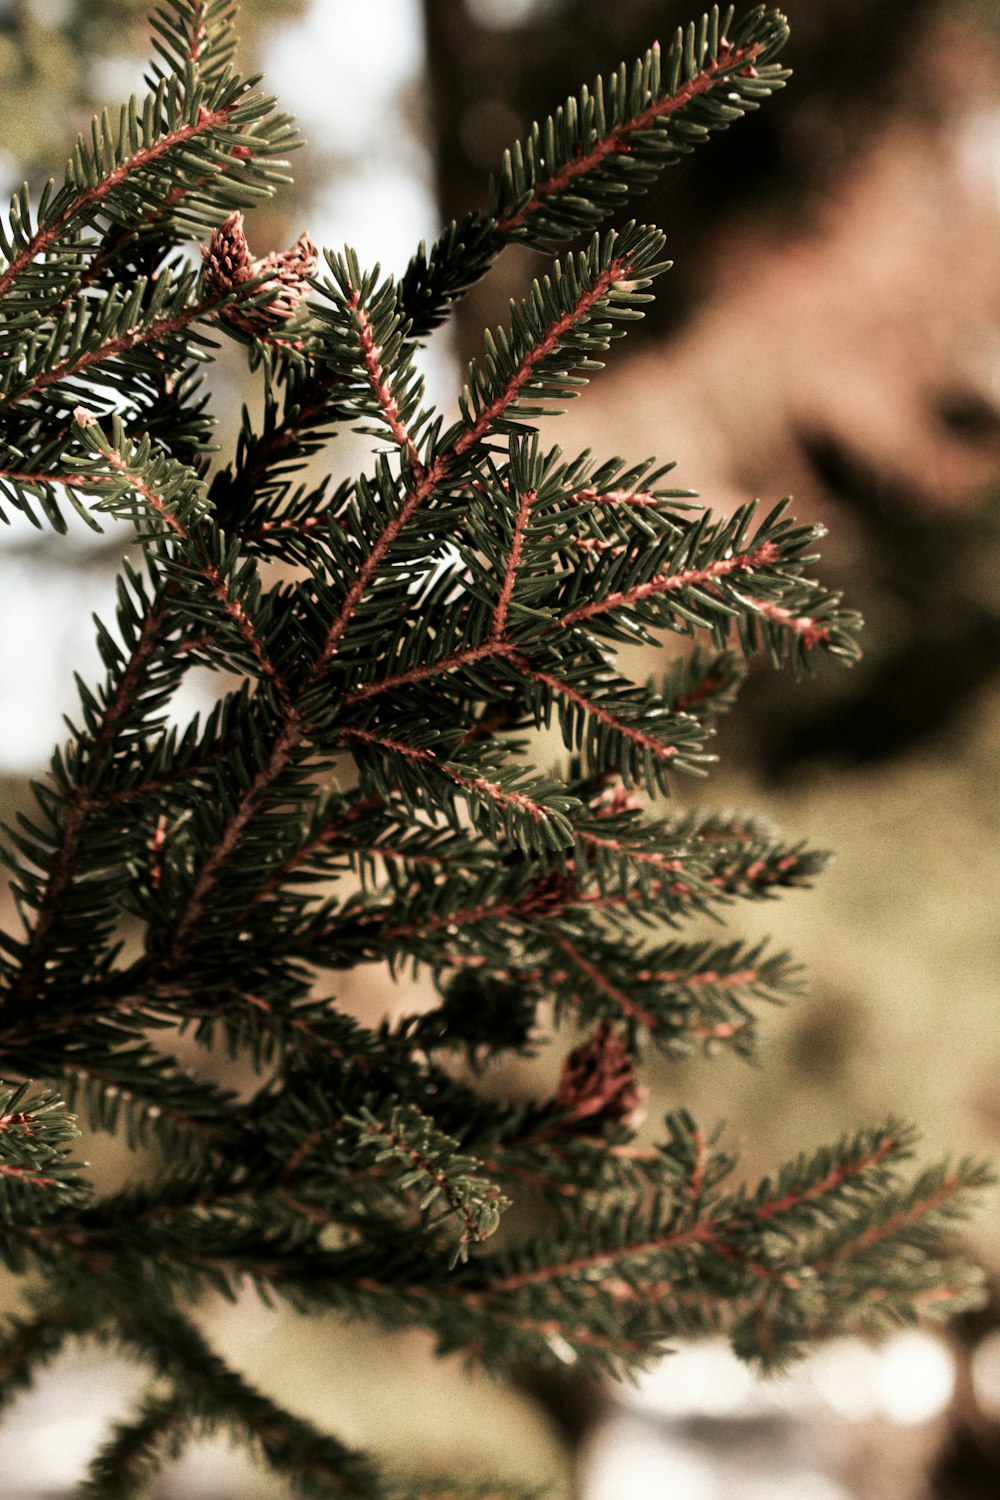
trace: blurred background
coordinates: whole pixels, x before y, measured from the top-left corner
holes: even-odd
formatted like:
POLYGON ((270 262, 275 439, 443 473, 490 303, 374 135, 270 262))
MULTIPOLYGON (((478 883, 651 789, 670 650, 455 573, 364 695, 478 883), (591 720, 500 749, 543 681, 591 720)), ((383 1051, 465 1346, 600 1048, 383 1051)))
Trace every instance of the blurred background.
MULTIPOLYGON (((778 99, 666 175, 639 211, 665 228, 674 262, 651 316, 547 437, 569 450, 677 460, 676 477, 716 509, 794 494, 796 514, 828 525, 821 574, 867 616, 864 663, 801 683, 757 669, 718 738, 719 766, 708 782, 678 786, 683 803, 755 808, 839 858, 814 891, 732 913, 733 934, 772 934, 808 966, 809 996, 767 1018, 767 1045, 757 1068, 730 1058, 652 1067, 649 1119, 682 1102, 708 1121, 724 1115, 752 1173, 858 1124, 898 1114, 920 1123, 927 1155, 1000 1152, 1000 923, 1000 700, 1000 3, 996 0, 787 0, 794 81, 778 99)), ((529 1480, 565 1500, 995 1500, 1000 1491, 1000 1226, 994 1197, 965 1234, 998 1291, 990 1308, 942 1334, 906 1332, 876 1350, 852 1340, 825 1347, 789 1380, 759 1384, 714 1344, 681 1351, 633 1388, 606 1390, 523 1372, 496 1382, 431 1356, 426 1340, 242 1306, 205 1309, 214 1339, 267 1389, 333 1430, 413 1469, 529 1480)), ((295 161, 296 186, 249 220, 255 254, 288 244, 301 232, 401 272, 417 240, 485 199, 485 181, 505 146, 567 94, 696 15, 688 0, 378 0, 244 0, 244 57, 299 118, 310 145, 295 161)), ((77 531, 60 540, 15 523, 0 534, 0 772, 6 817, 22 800, 73 707, 72 670, 93 674, 89 613, 110 614, 120 539, 77 531)), ((96 108, 139 89, 148 47, 145 0, 0 0, 0 191, 59 172, 71 138, 96 108)), ((5 1500, 63 1500, 97 1438, 140 1379, 131 1367, 82 1352, 62 1360, 0 1430, 0 1490, 5 1500)), ((428 384, 450 409, 463 362, 545 263, 511 249, 427 355, 428 384)), ((158 1483, 156 1500, 237 1500, 281 1494, 226 1449, 201 1445, 158 1483)), ((239 419, 236 363, 221 366, 214 394, 224 444, 239 419)), ((491 1086, 542 1091, 554 1075, 554 1056, 491 1086)), ((400 998, 361 991, 355 1001, 375 1013, 400 998)), ((88 1152, 112 1178, 121 1168, 96 1139, 88 1152)))

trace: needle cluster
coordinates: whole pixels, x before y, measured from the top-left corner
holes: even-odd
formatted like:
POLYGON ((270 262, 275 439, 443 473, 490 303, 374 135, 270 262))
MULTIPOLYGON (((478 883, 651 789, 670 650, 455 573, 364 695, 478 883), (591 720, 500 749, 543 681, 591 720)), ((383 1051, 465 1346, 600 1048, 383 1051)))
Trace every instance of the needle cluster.
POLYGON ((432 1495, 278 1406, 209 1347, 192 1311, 212 1288, 419 1328, 495 1370, 521 1360, 621 1373, 656 1358, 668 1339, 723 1328, 747 1359, 778 1368, 818 1337, 966 1307, 979 1289, 942 1237, 985 1171, 967 1163, 906 1175, 912 1132, 890 1119, 802 1157, 754 1187, 740 1182, 730 1150, 681 1110, 639 1140, 642 1054, 708 1047, 752 1054, 759 1007, 797 989, 789 956, 687 925, 811 881, 824 859, 757 819, 678 808, 676 779, 705 769, 712 734, 755 650, 796 670, 820 654, 851 662, 859 620, 810 573, 817 531, 777 507, 714 517, 670 484, 668 467, 543 449, 531 424, 572 397, 642 311, 667 263, 662 232, 627 218, 632 199, 664 168, 779 88, 785 21, 776 10, 719 11, 572 100, 505 158, 485 211, 451 227, 396 280, 308 241, 254 258, 241 214, 282 182, 295 129, 237 70, 228 0, 168 0, 154 18, 156 53, 145 98, 99 120, 74 150, 61 186, 16 198, 0 241, 0 489, 9 507, 61 530, 69 506, 91 524, 128 519, 142 550, 122 567, 116 620, 97 625, 104 681, 81 687, 77 717, 4 849, 20 924, 0 945, 0 1257, 34 1289, 0 1343, 4 1391, 21 1389, 70 1337, 120 1344, 150 1367, 150 1390, 97 1454, 81 1495, 131 1497, 193 1437, 220 1428, 241 1436, 304 1497, 432 1495), (511 241, 561 255, 485 342, 452 421, 425 400, 420 342, 511 241), (220 338, 241 344, 263 400, 221 463, 201 375, 220 338), (476 1070, 542 1041, 565 1053, 558 1091, 528 1104, 485 1096, 476 1070), (73 1110, 145 1152, 135 1181, 99 1193, 70 1155, 73 1110), (365 1026, 337 1003, 339 973, 387 963, 399 978, 400 1003, 380 1026, 365 1026), (615 648, 667 635, 680 647, 656 681, 632 681, 615 648), (236 1094, 187 1064, 193 1047, 242 1057, 253 1084, 236 1094), (171 708, 189 673, 207 668, 219 683, 215 707, 183 725, 171 708), (369 470, 342 476, 335 438, 349 428, 375 439, 369 470), (536 729, 561 736, 562 764, 536 766, 536 729), (430 976, 436 1003, 407 1006, 409 975, 430 976))

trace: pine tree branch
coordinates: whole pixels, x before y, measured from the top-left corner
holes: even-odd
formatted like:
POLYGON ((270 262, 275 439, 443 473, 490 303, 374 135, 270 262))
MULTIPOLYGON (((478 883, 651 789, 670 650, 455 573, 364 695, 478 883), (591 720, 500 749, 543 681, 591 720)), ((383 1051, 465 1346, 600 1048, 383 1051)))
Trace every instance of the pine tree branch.
POLYGON ((320 437, 343 412, 337 398, 341 383, 339 375, 308 375, 304 383, 290 374, 286 383, 284 408, 279 419, 273 400, 265 409, 265 428, 259 435, 246 426, 241 438, 241 450, 232 468, 220 472, 213 481, 211 494, 221 526, 239 535, 247 545, 260 542, 288 527, 306 534, 323 524, 319 515, 309 515, 299 522, 278 516, 256 521, 255 503, 260 496, 281 485, 283 469, 300 469, 309 453, 320 446, 320 437))
POLYGON ((467 1260, 469 1244, 479 1244, 496 1232, 502 1213, 511 1203, 489 1179, 479 1175, 482 1164, 476 1158, 459 1154, 457 1142, 440 1131, 430 1117, 409 1105, 394 1106, 387 1120, 382 1120, 365 1107, 356 1123, 362 1142, 375 1150, 375 1165, 403 1167, 404 1175, 398 1180, 402 1188, 418 1187, 421 1193, 420 1206, 422 1213, 441 1196, 465 1226, 453 1260, 467 1260))
POLYGON ((581 149, 549 176, 533 182, 528 196, 500 213, 497 219, 497 235, 502 240, 510 239, 547 205, 548 199, 557 198, 574 189, 578 179, 591 175, 611 157, 631 153, 633 141, 673 115, 683 112, 693 101, 733 82, 744 72, 754 77, 753 65, 769 47, 763 42, 754 42, 734 48, 720 38, 716 55, 704 66, 665 96, 654 99, 637 113, 619 121, 590 144, 589 148, 581 149))
POLYGON ((792 611, 772 601, 754 599, 747 596, 739 596, 756 613, 775 624, 794 633, 799 639, 806 650, 812 650, 816 645, 829 642, 831 638, 829 629, 822 625, 815 619, 807 615, 797 615, 792 611))
MULTIPOLYGON (((220 7, 218 3, 212 4, 210 0, 189 0, 181 6, 174 5, 183 26, 182 37, 189 38, 184 59, 194 64, 199 73, 201 64, 209 60, 213 52, 223 51, 227 61, 235 42, 233 35, 232 19, 236 10, 235 6, 220 7)), ((162 17, 159 25, 165 25, 162 17)))
POLYGON ((269 1400, 223 1363, 180 1311, 207 1290, 260 1293, 422 1330, 484 1362, 575 1360, 587 1372, 635 1369, 671 1336, 725 1328, 740 1353, 776 1365, 814 1336, 967 1305, 977 1289, 938 1247, 984 1171, 968 1162, 901 1180, 910 1136, 892 1123, 801 1156, 753 1187, 732 1187, 735 1156, 679 1111, 656 1146, 635 1138, 639 1047, 751 1051, 758 1006, 796 992, 796 970, 762 944, 637 940, 633 914, 653 927, 807 883, 824 858, 749 817, 651 812, 631 787, 662 791, 674 770, 698 770, 707 738, 760 644, 776 665, 806 666, 812 650, 850 660, 857 620, 804 572, 817 529, 748 507, 716 520, 664 480, 671 467, 541 452, 532 419, 569 402, 644 305, 665 260, 661 233, 631 223, 553 264, 471 365, 453 426, 425 403, 415 340, 510 240, 541 247, 594 227, 673 159, 780 87, 784 18, 759 6, 738 22, 717 12, 557 112, 505 164, 488 216, 471 216, 417 256, 400 284, 336 254, 321 285, 311 240, 253 261, 239 207, 271 191, 288 125, 234 73, 230 0, 166 0, 146 104, 100 120, 33 217, 26 189, 1 233, 0 485, 14 507, 65 530, 62 491, 83 517, 130 516, 150 556, 151 589, 126 568, 117 632, 97 626, 106 684, 80 690, 80 722, 8 837, 25 939, 0 934, 5 1003, 0 1053, 17 1077, 65 1078, 96 1127, 161 1151, 159 1172, 93 1202, 65 1153, 75 1127, 59 1099, 14 1088, 0 1098, 0 1252, 14 1272, 39 1272, 61 1290, 50 1331, 18 1321, 0 1351, 0 1370, 22 1385, 67 1331, 117 1339, 150 1363, 160 1382, 97 1458, 86 1494, 135 1495, 190 1432, 241 1432, 301 1495, 403 1500, 368 1462, 269 1400), (246 411, 231 463, 209 483, 213 426, 196 373, 213 326, 231 334, 263 377, 263 418, 246 411), (439 1003, 367 1029, 318 992, 318 973, 369 964, 431 972, 439 1003), (531 1050, 549 1014, 588 1029, 564 1054, 557 1087, 537 1103, 489 1100, 454 1072, 531 1050), (614 643, 652 641, 661 630, 713 639, 644 687, 615 668, 614 643), (169 1054, 172 1033, 247 1062, 260 1081, 250 1098, 198 1080, 169 1054), (373 471, 336 483, 299 476, 340 424, 377 437, 373 471), (171 700, 190 668, 240 675, 202 720, 172 728, 171 700), (557 721, 570 769, 542 777, 531 761, 532 733, 557 721), (522 1230, 489 1242, 511 1187, 530 1204, 522 1230), (182 239, 210 230, 202 273, 183 266, 182 239), (348 751, 350 791, 335 790, 348 751))
POLYGON ((503 658, 511 654, 513 649, 508 643, 491 639, 482 644, 467 648, 430 662, 422 663, 407 670, 364 684, 345 695, 345 706, 350 707, 374 697, 449 674, 465 666, 494 658, 503 658))
POLYGON ((601 598, 593 599, 570 610, 557 623, 559 628, 567 628, 619 608, 626 607, 644 599, 666 595, 694 586, 711 588, 715 581, 735 573, 749 573, 777 561, 780 554, 774 543, 766 541, 750 551, 731 557, 719 559, 702 567, 689 568, 675 574, 663 575, 629 589, 616 591, 601 598))
POLYGON ((39 228, 22 250, 12 259, 0 277, 0 297, 4 296, 24 269, 52 246, 74 220, 82 215, 90 216, 116 189, 123 185, 133 176, 168 154, 179 151, 188 143, 202 137, 207 137, 228 121, 235 107, 235 103, 228 103, 213 110, 206 109, 197 120, 176 127, 134 154, 69 201, 49 222, 39 228))
POLYGON ((222 1361, 190 1321, 152 1296, 141 1308, 134 1301, 115 1298, 115 1312, 124 1344, 140 1353, 193 1396, 196 1412, 210 1422, 237 1428, 275 1471, 289 1479, 307 1500, 329 1500, 330 1496, 350 1495, 353 1500, 379 1500, 386 1495, 384 1484, 368 1460, 268 1398, 222 1361))
POLYGON ((110 337, 73 357, 69 357, 35 374, 8 393, 0 394, 0 409, 8 409, 48 388, 58 385, 110 360, 139 348, 162 343, 172 336, 185 330, 193 323, 220 310, 228 300, 215 295, 196 301, 169 315, 134 329, 110 337))
POLYGON ((585 327, 596 308, 612 309, 617 299, 625 303, 637 297, 636 285, 643 285, 664 266, 656 261, 663 237, 629 227, 621 236, 608 235, 602 249, 596 241, 575 271, 569 263, 559 286, 562 303, 553 297, 548 305, 541 296, 523 310, 516 353, 505 345, 510 356, 497 366, 497 379, 481 379, 475 384, 475 409, 466 408, 465 420, 444 442, 434 458, 410 479, 397 513, 387 522, 368 551, 330 627, 312 675, 316 678, 327 668, 364 595, 393 542, 442 485, 450 481, 467 456, 472 453, 533 384, 572 333, 585 327), (557 314, 543 320, 551 305, 557 314))
POLYGON ((993 1175, 989 1168, 975 1163, 963 1163, 958 1171, 932 1170, 922 1176, 910 1190, 898 1196, 895 1201, 883 1201, 875 1207, 867 1224, 853 1225, 831 1232, 827 1246, 821 1241, 809 1261, 819 1275, 870 1251, 876 1251, 895 1238, 905 1242, 912 1233, 921 1238, 932 1232, 937 1217, 943 1213, 957 1218, 959 1197, 973 1187, 992 1182, 993 1175))
MULTIPOLYGON (((141 1042, 135 1046, 101 1053, 78 1046, 76 1055, 64 1056, 46 1063, 44 1071, 66 1082, 69 1104, 84 1108, 90 1128, 116 1133, 123 1124, 128 1145, 156 1143, 169 1155, 195 1148, 201 1151, 230 1151, 245 1142, 243 1128, 234 1116, 235 1094, 196 1079, 172 1057, 141 1042)), ((39 1062, 44 1061, 44 1039, 39 1048, 39 1062)))
MULTIPOLYGON (((152 513, 159 517, 192 555, 200 572, 249 651, 260 676, 270 683, 279 701, 288 706, 290 699, 289 690, 265 650, 258 627, 248 615, 244 606, 233 594, 219 566, 209 554, 204 536, 191 521, 183 518, 189 507, 189 494, 195 497, 189 508, 195 524, 200 517, 201 501, 195 484, 184 487, 188 477, 177 465, 158 464, 148 456, 148 445, 127 448, 123 432, 115 425, 110 442, 95 436, 96 456, 108 464, 124 483, 125 488, 140 498, 152 513), (173 490, 179 478, 182 487, 177 500, 167 499, 166 487, 169 480, 173 490), (158 485, 155 481, 165 469, 164 477, 158 485)), ((114 499, 104 502, 109 509, 115 505, 114 499)))
MULTIPOLYGON (((57 472, 26 472, 0 466, 0 477, 19 484, 46 486, 59 484, 68 487, 80 486, 80 476, 77 471, 57 472)), ((110 476, 93 476, 88 479, 88 484, 114 483, 110 476)))
POLYGON ((641 751, 667 762, 674 760, 680 753, 679 747, 643 732, 611 713, 599 703, 587 697, 571 684, 550 673, 536 669, 520 654, 512 654, 507 659, 526 676, 568 702, 589 718, 595 719, 635 746, 641 751))
POLYGON ((111 1433, 92 1459, 87 1476, 76 1491, 77 1500, 141 1500, 148 1492, 148 1484, 168 1459, 178 1457, 192 1422, 188 1403, 175 1389, 162 1395, 154 1389, 143 1398, 132 1416, 115 1424, 111 1433))
POLYGON ((284 724, 274 742, 265 764, 255 774, 240 798, 214 846, 203 860, 185 901, 167 937, 161 974, 168 974, 179 966, 187 942, 201 916, 207 898, 230 857, 239 846, 246 827, 257 811, 261 799, 290 764, 294 752, 302 741, 302 721, 293 705, 286 709, 284 724))
MULTIPOLYGON (((230 290, 188 298, 195 288, 192 273, 185 272, 173 283, 167 269, 162 268, 154 279, 160 306, 166 304, 173 290, 174 311, 113 333, 77 354, 45 367, 0 396, 0 409, 9 409, 51 387, 57 387, 89 371, 99 369, 101 381, 128 385, 129 372, 116 369, 113 362, 140 350, 151 349, 154 358, 164 357, 172 339, 176 347, 170 351, 171 362, 180 367, 190 358, 191 342, 205 342, 190 334, 187 344, 175 339, 200 321, 208 323, 233 317, 235 307, 266 307, 273 298, 274 284, 264 275, 230 290)), ((110 309, 127 312, 128 304, 115 305, 111 291, 100 310, 106 323, 110 309)), ((80 299, 76 303, 81 319, 89 316, 89 305, 80 299)), ((97 316, 91 324, 101 330, 97 316)), ((269 341, 276 344, 281 342, 276 336, 269 341)), ((262 342, 269 342, 267 335, 262 335, 262 342)))
MULTIPOLYGON (((238 8, 229 0, 168 0, 153 13, 150 21, 155 52, 167 65, 168 75, 187 76, 189 64, 193 64, 193 74, 198 81, 210 81, 227 72, 233 61, 236 49, 236 31, 234 23, 238 8)), ((155 79, 163 76, 161 66, 154 62, 151 69, 155 79)))
POLYGON ((71 884, 76 860, 90 819, 99 802, 92 788, 98 783, 111 758, 121 722, 137 695, 139 682, 171 618, 170 589, 169 584, 156 601, 151 601, 126 663, 119 676, 115 690, 106 701, 83 776, 66 794, 67 811, 61 822, 44 889, 37 902, 35 920, 20 960, 20 973, 9 984, 1 1005, 6 1012, 16 1012, 35 990, 42 975, 49 938, 59 918, 63 900, 71 884))
MULTIPOLYGON (((679 874, 686 869, 685 861, 675 856, 669 856, 654 850, 649 850, 614 837, 599 835, 586 828, 578 827, 574 829, 575 838, 589 851, 605 851, 613 855, 622 857, 627 863, 648 866, 670 874, 679 874)), ((681 882, 675 882, 669 889, 678 894, 686 894, 690 888, 681 882)))
POLYGON ((500 250, 512 239, 545 250, 599 224, 652 184, 660 172, 781 88, 788 73, 772 62, 787 38, 787 24, 780 12, 757 5, 734 25, 734 9, 714 6, 700 25, 678 30, 664 57, 656 45, 628 70, 623 63, 616 73, 574 96, 505 154, 498 180, 491 180, 489 214, 472 213, 446 228, 428 252, 422 244, 401 282, 401 304, 420 337, 442 322, 447 309, 489 270, 500 250))
POLYGON ((599 507, 624 507, 630 510, 650 509, 656 511, 662 511, 665 503, 662 497, 645 490, 618 489, 599 491, 592 487, 584 487, 574 492, 570 497, 570 506, 595 505, 599 507))
MULTIPOLYGON (((167 193, 162 203, 151 207, 138 222, 125 228, 96 253, 76 277, 70 289, 63 298, 64 305, 75 296, 100 282, 103 276, 111 276, 117 260, 127 248, 140 244, 144 234, 153 239, 152 231, 166 229, 174 212, 194 194, 211 182, 221 179, 225 175, 225 168, 220 168, 216 174, 205 173, 190 184, 175 184, 167 193)), ((248 147, 233 146, 232 153, 234 164, 242 165, 248 155, 248 147)))
POLYGON ((405 457, 409 472, 419 479, 423 469, 417 448, 402 416, 389 378, 380 361, 382 352, 376 340, 372 325, 358 289, 350 286, 347 305, 357 319, 360 348, 371 391, 381 415, 395 442, 405 457))
POLYGON ((79 1304, 48 1299, 37 1303, 39 1311, 29 1319, 7 1314, 4 1319, 5 1326, 0 1334, 0 1405, 5 1405, 20 1392, 31 1387, 41 1369, 61 1352, 67 1339, 88 1329, 92 1316, 90 1308, 82 1308, 79 1304))
MULTIPOLYGON (((633 238, 626 233, 620 236, 624 249, 616 256, 609 251, 618 241, 609 239, 603 267, 596 269, 596 247, 584 273, 580 272, 580 287, 567 306, 525 350, 522 358, 490 400, 481 406, 476 417, 469 420, 413 483, 396 515, 383 527, 356 573, 303 687, 308 693, 326 669, 365 592, 392 543, 449 472, 498 420, 500 414, 511 405, 571 329, 586 321, 593 307, 607 300, 617 283, 632 275, 652 274, 651 258, 660 245, 658 237, 633 238)), ((256 801, 282 772, 292 751, 302 740, 304 729, 294 705, 286 702, 284 720, 266 766, 258 771, 248 792, 244 794, 212 854, 205 861, 168 945, 169 962, 176 965, 181 945, 201 913, 203 900, 223 865, 240 842, 243 831, 254 812, 256 801)), ((490 780, 475 778, 474 788, 497 803, 507 796, 490 780)), ((634 295, 630 287, 624 298, 634 295)))
POLYGON ((628 1020, 636 1021, 651 1031, 655 1030, 659 1024, 656 1018, 636 1003, 600 971, 598 967, 583 955, 567 936, 558 932, 554 939, 556 945, 577 969, 601 991, 615 1005, 628 1020))
POLYGON ((34 1222, 80 1204, 84 1189, 79 1174, 82 1164, 67 1158, 68 1146, 80 1136, 74 1118, 68 1114, 61 1096, 45 1091, 31 1096, 28 1082, 15 1087, 0 1088, 0 1228, 8 1263, 16 1263, 18 1226, 26 1219, 34 1222))
POLYGON ((756 1202, 753 1211, 755 1219, 762 1221, 800 1209, 817 1198, 825 1197, 861 1175, 868 1173, 889 1157, 898 1157, 901 1147, 900 1132, 894 1131, 885 1134, 866 1149, 848 1153, 822 1176, 815 1180, 790 1189, 776 1196, 756 1202))

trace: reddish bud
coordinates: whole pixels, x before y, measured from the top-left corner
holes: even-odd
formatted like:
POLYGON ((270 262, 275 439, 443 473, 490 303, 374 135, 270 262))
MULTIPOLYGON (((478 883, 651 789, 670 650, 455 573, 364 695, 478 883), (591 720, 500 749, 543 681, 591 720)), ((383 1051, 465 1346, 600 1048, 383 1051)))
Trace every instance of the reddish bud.
POLYGON ((230 307, 223 310, 223 315, 236 326, 251 334, 262 335, 294 316, 306 294, 308 277, 315 271, 318 257, 317 249, 307 234, 302 234, 292 247, 282 252, 273 252, 259 262, 251 258, 245 232, 243 214, 237 211, 228 216, 220 228, 214 231, 207 247, 202 248, 206 284, 210 292, 219 295, 230 293, 249 281, 265 277, 259 289, 268 291, 272 286, 277 294, 266 305, 243 309, 230 307))
POLYGON ((211 292, 221 294, 228 293, 251 277, 251 261, 244 226, 243 212, 236 211, 229 215, 220 228, 214 231, 207 247, 202 248, 206 282, 211 292))
POLYGON ((611 1022, 601 1022, 588 1040, 570 1052, 565 1059, 555 1101, 558 1108, 579 1119, 634 1122, 646 1092, 637 1083, 632 1057, 623 1040, 615 1033, 611 1022))

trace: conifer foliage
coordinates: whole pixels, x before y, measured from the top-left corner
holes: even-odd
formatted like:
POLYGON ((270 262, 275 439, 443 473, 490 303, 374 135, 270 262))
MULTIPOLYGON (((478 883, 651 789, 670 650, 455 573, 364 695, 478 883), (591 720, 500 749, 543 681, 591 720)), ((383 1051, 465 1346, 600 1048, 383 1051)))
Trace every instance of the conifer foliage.
POLYGON ((661 231, 626 219, 633 199, 664 168, 780 87, 784 18, 765 7, 712 14, 567 103, 505 158, 488 206, 419 251, 399 281, 300 239, 291 250, 252 257, 241 214, 282 182, 295 128, 236 70, 233 8, 224 0, 168 0, 153 20, 156 50, 145 98, 98 120, 73 151, 62 186, 16 198, 0 242, 0 480, 6 507, 62 531, 68 506, 91 524, 128 517, 142 548, 119 577, 117 621, 97 625, 105 680, 81 688, 77 719, 5 846, 21 925, 0 941, 0 1253, 33 1290, 0 1345, 4 1392, 21 1390, 69 1338, 111 1341, 149 1366, 150 1392, 107 1436, 80 1494, 131 1497, 194 1436, 220 1428, 239 1435, 303 1497, 432 1495, 278 1406, 209 1347, 192 1311, 204 1291, 257 1287, 265 1297, 423 1329, 489 1367, 566 1360, 598 1373, 640 1367, 674 1337, 723 1328, 744 1356, 772 1369, 823 1335, 958 1309, 977 1297, 975 1276, 945 1251, 943 1234, 985 1172, 970 1163, 904 1175, 912 1133, 891 1120, 801 1157, 755 1187, 740 1184, 731 1152, 682 1110, 667 1117, 653 1145, 636 1140, 640 1055, 652 1047, 679 1059, 700 1045, 752 1052, 758 1006, 797 987, 787 955, 686 929, 687 921, 809 882, 823 860, 756 819, 677 810, 673 774, 703 770, 714 719, 732 703, 745 657, 761 647, 777 666, 854 657, 857 618, 808 574, 816 531, 777 509, 712 518, 655 465, 543 450, 531 422, 572 397, 643 308, 667 264, 661 231), (426 402, 417 360, 422 338, 512 241, 557 258, 469 368, 459 416, 450 424, 426 402), (220 464, 199 372, 221 338, 241 343, 264 398, 220 464), (553 1098, 505 1104, 476 1090, 477 1069, 536 1044, 553 1017, 564 1070, 553 1098), (134 1182, 99 1194, 71 1152, 73 1111, 147 1151, 134 1182), (388 961, 398 977, 405 1012, 371 1029, 337 1005, 338 972, 388 961), (691 644, 657 682, 635 683, 616 664, 615 647, 666 633, 691 644), (177 1060, 190 1042, 243 1056, 257 1083, 239 1095, 177 1060), (217 706, 181 728, 168 710, 188 672, 216 673, 217 706), (344 428, 373 435, 370 471, 339 478, 336 434, 344 428), (556 772, 533 765, 534 729, 557 725, 566 759, 556 772), (437 983, 438 1004, 405 1014, 406 986, 416 971, 437 983), (329 450, 329 479, 305 465, 329 450))

